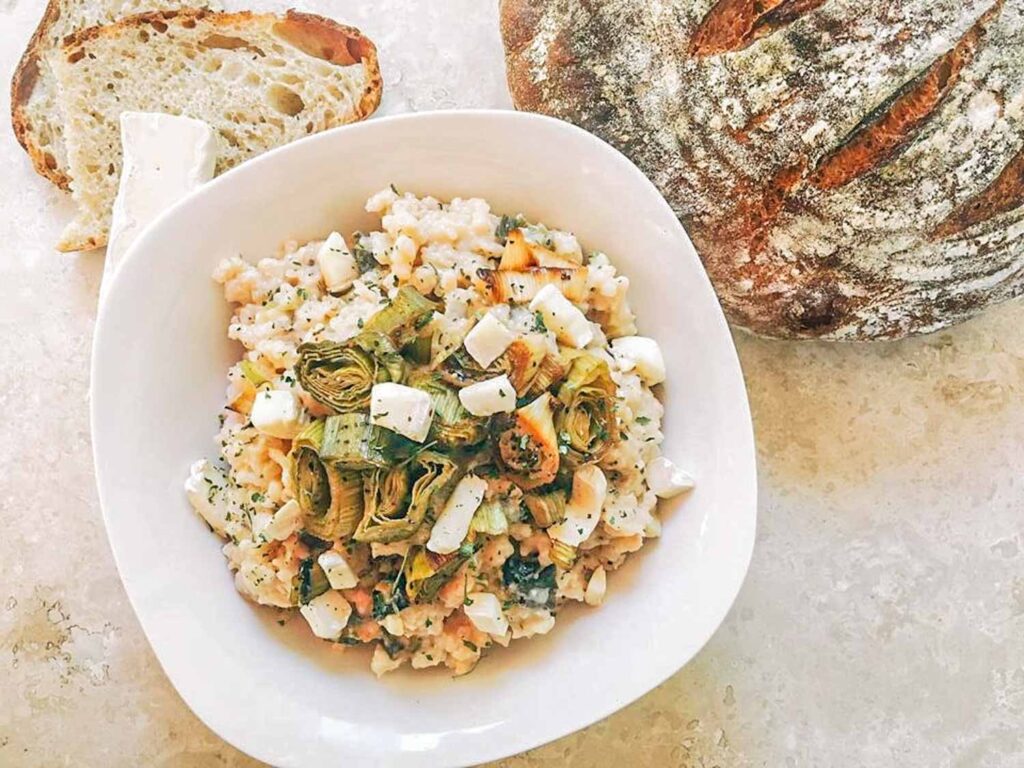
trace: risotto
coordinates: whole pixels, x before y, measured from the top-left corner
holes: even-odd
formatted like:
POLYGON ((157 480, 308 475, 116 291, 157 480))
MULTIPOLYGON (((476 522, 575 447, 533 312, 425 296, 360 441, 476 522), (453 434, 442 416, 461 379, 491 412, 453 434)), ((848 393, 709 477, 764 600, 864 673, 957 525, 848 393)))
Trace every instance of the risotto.
POLYGON ((260 604, 299 611, 317 637, 343 645, 373 645, 371 667, 378 675, 406 664, 416 669, 444 665, 459 675, 471 670, 490 646, 549 632, 567 602, 600 605, 610 573, 661 530, 655 502, 693 487, 691 477, 660 455, 662 406, 651 390, 666 374, 657 342, 637 334, 627 296, 629 283, 600 251, 584 254, 575 236, 512 216, 496 216, 483 199, 440 200, 387 189, 371 197, 365 209, 381 217, 380 231, 284 246, 280 255, 251 264, 236 256, 224 260, 213 274, 235 311, 227 334, 245 347, 244 357, 227 371, 227 399, 218 436, 219 459, 196 461, 185 486, 191 504, 220 538, 239 593, 260 604))

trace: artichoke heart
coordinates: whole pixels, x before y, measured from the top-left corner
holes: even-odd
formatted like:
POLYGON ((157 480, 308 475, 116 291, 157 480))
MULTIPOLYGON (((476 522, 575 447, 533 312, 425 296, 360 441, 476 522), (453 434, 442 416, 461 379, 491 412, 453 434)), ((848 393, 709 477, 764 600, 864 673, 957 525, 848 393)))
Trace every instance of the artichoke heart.
POLYGON ((606 361, 590 353, 582 353, 573 359, 566 379, 558 391, 558 398, 563 407, 556 418, 556 428, 563 445, 564 455, 567 465, 574 466, 600 461, 617 440, 619 431, 615 407, 616 388, 606 361))
POLYGON ((419 335, 421 330, 429 323, 437 306, 410 286, 402 286, 390 303, 371 316, 365 323, 364 330, 385 335, 399 348, 414 341, 419 335))
POLYGON ((511 270, 478 269, 477 274, 495 303, 526 303, 533 299, 544 286, 551 284, 556 285, 566 298, 574 302, 581 302, 587 296, 587 267, 574 268, 532 267, 523 269, 511 270))
POLYGON ((497 442, 501 460, 509 472, 509 479, 525 490, 529 490, 551 482, 556 478, 559 466, 559 454, 552 410, 552 398, 549 392, 544 394, 515 411, 512 426, 500 434, 497 442))
POLYGON ((323 540, 332 541, 350 536, 361 518, 363 509, 362 482, 358 473, 346 472, 331 464, 323 461, 320 455, 324 432, 324 421, 318 420, 307 426, 294 440, 291 453, 292 470, 298 503, 303 514, 303 530, 323 540))
POLYGON ((352 538, 364 542, 389 543, 406 539, 415 534, 431 510, 450 488, 451 482, 457 472, 457 465, 446 456, 432 451, 421 451, 409 461, 389 469, 376 469, 366 477, 363 486, 364 514, 352 538))
POLYGON ((463 406, 456 391, 445 383, 438 374, 423 370, 410 375, 408 385, 424 391, 431 396, 434 414, 428 439, 448 448, 473 445, 486 438, 486 421, 473 416, 463 406))
POLYGON ((297 377, 302 387, 315 401, 337 413, 347 413, 368 409, 373 384, 391 381, 400 383, 404 374, 404 361, 389 337, 379 333, 365 331, 345 342, 324 341, 304 344, 298 347, 299 359, 295 369, 297 377))

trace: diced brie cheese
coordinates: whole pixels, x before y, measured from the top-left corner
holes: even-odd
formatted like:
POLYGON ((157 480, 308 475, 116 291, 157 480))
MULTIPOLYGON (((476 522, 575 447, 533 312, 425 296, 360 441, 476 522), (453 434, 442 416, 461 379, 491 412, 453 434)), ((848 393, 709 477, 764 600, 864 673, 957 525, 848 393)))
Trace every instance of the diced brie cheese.
POLYGON ((515 335, 499 320, 491 313, 486 313, 476 324, 467 335, 464 341, 465 348, 477 363, 483 368, 489 367, 497 358, 501 356, 515 339, 515 335))
POLYGON ((585 348, 593 338, 593 329, 583 312, 569 301, 554 284, 548 284, 541 288, 529 304, 530 310, 540 313, 547 328, 555 334, 559 341, 576 348, 585 348))
POLYGON ((591 576, 584 593, 584 601, 589 605, 596 606, 602 603, 606 593, 607 576, 604 567, 598 567, 591 576))
POLYGON ((283 541, 300 529, 302 518, 302 511, 297 501, 293 499, 281 506, 274 514, 268 523, 260 530, 255 532, 261 535, 268 541, 283 541))
POLYGON ((592 534, 601 518, 601 514, 607 494, 607 480, 602 471, 594 465, 588 465, 579 469, 573 476, 573 485, 571 497, 566 506, 564 520, 548 528, 547 533, 551 539, 573 546, 577 546, 585 541, 592 534))
POLYGON ((303 427, 302 420, 302 407, 296 395, 291 391, 265 389, 256 393, 250 417, 253 426, 261 433, 284 439, 293 439, 303 427))
POLYGON ((338 591, 330 590, 313 599, 307 604, 300 607, 300 612, 309 624, 314 634, 318 637, 329 640, 337 640, 341 635, 352 613, 351 605, 338 591))
POLYGON ((103 286, 107 284, 126 252, 146 226, 179 200, 213 177, 217 153, 217 135, 213 128, 201 120, 159 113, 123 112, 120 118, 122 153, 122 170, 117 195, 114 202, 104 270, 103 286))
POLYGON ((342 235, 337 232, 332 232, 321 246, 317 256, 317 261, 325 287, 329 293, 341 293, 348 289, 359 276, 359 270, 346 242, 342 235))
POLYGON ((460 401, 467 411, 476 416, 487 416, 501 412, 510 412, 516 409, 516 392, 507 376, 503 375, 467 386, 459 391, 459 397, 460 401))
POLYGON ((689 473, 681 469, 668 459, 664 457, 658 457, 647 464, 647 480, 649 488, 660 498, 671 498, 695 487, 695 481, 689 473))
POLYGON ((666 377, 665 365, 661 349, 655 340, 647 337, 637 336, 619 337, 611 342, 612 354, 616 361, 620 370, 624 372, 635 370, 644 382, 651 386, 663 382, 666 377))
POLYGON ((495 594, 484 592, 472 592, 467 594, 463 609, 465 614, 476 628, 484 633, 502 636, 508 631, 509 624, 502 610, 501 602, 495 594))
POLYGON ((430 395, 424 391, 396 383, 388 382, 374 385, 371 391, 371 423, 384 427, 417 442, 423 442, 427 437, 433 416, 433 409, 430 395))
POLYGON ((460 547, 468 532, 473 515, 482 502, 488 483, 483 479, 474 475, 466 475, 456 486, 446 503, 432 530, 426 546, 428 550, 440 554, 454 553, 460 547))
POLYGON ((358 578, 343 555, 335 549, 331 549, 324 552, 318 557, 317 561, 325 573, 331 588, 336 590, 354 588, 358 583, 358 578))

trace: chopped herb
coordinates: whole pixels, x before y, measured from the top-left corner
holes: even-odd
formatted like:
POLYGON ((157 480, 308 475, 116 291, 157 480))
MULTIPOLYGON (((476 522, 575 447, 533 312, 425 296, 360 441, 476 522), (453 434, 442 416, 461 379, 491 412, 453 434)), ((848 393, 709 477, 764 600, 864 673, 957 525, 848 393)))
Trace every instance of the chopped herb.
POLYGON ((463 640, 464 646, 474 652, 479 652, 479 647, 471 641, 467 640, 463 640))
POLYGON ((397 195, 400 194, 394 183, 390 183, 392 184, 389 184, 390 189, 397 195))
POLYGON ((634 419, 637 424, 645 425, 651 422, 651 418, 644 416, 638 416, 634 419))
POLYGON ((534 313, 534 330, 541 332, 545 332, 548 330, 542 314, 539 310, 534 313))
POLYGON ((340 638, 339 643, 352 646, 361 644, 358 638, 350 636, 344 636, 340 638))
POLYGON ((507 240, 509 234, 512 230, 526 226, 526 222, 520 213, 514 216, 503 215, 495 231, 496 238, 503 243, 507 240))

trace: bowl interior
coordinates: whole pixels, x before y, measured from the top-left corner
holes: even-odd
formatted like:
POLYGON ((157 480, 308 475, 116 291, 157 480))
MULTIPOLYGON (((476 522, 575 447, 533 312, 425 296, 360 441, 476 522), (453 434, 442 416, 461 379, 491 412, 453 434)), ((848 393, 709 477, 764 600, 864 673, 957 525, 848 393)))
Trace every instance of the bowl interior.
POLYGON ((509 112, 423 114, 383 119, 322 134, 258 158, 212 183, 162 217, 133 247, 110 289, 98 324, 94 349, 92 419, 97 476, 108 534, 127 592, 159 660, 184 699, 203 720, 240 749, 279 766, 348 759, 390 765, 463 764, 499 758, 576 730, 641 696, 689 660, 719 625, 737 593, 749 562, 755 527, 755 474, 752 434, 743 381, 728 330, 706 276, 678 221, 650 183, 624 157, 591 135, 556 120, 509 112), (237 253, 250 260, 273 253, 283 241, 377 226, 362 210, 366 197, 390 183, 423 195, 485 197, 496 212, 516 212, 577 234, 585 248, 604 250, 628 278, 641 332, 659 339, 668 365, 664 452, 695 473, 699 488, 686 499, 661 505, 665 532, 610 577, 607 601, 598 611, 577 604, 562 612, 553 634, 494 651, 472 674, 457 680, 440 673, 396 673, 378 682, 367 669, 368 656, 311 639, 300 619, 282 627, 272 611, 253 607, 236 593, 216 539, 191 510, 181 489, 190 462, 215 453, 216 415, 223 402, 226 369, 241 353, 225 336, 230 311, 209 275, 220 258, 237 253))

